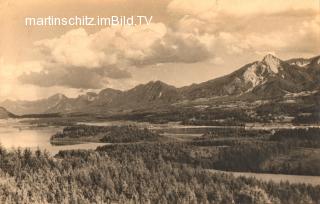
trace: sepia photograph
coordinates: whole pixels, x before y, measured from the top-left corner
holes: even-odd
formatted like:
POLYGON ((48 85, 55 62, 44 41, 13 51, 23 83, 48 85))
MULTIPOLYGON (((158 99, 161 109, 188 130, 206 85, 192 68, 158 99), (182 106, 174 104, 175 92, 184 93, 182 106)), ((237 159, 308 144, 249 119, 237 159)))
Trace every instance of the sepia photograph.
POLYGON ((0 0, 0 204, 320 204, 320 0, 96 0, 0 0))

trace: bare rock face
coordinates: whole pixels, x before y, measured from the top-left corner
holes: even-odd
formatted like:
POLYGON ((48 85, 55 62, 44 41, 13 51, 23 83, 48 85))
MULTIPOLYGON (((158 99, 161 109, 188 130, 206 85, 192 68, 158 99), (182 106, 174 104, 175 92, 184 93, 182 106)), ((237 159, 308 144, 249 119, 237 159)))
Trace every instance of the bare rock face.
POLYGON ((277 73, 278 73, 280 68, 281 68, 281 60, 274 56, 270 54, 267 55, 263 58, 262 63, 267 66, 267 67, 271 69, 272 72, 277 73))

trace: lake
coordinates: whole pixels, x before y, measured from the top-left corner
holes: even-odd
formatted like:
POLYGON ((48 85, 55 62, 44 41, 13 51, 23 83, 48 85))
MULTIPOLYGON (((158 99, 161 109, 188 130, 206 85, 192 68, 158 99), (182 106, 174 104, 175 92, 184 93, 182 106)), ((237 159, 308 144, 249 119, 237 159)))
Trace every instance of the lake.
MULTIPOLYGON (((2 146, 9 149, 21 147, 22 148, 28 148, 35 150, 38 148, 42 150, 46 149, 50 153, 54 155, 61 150, 84 149, 95 149, 99 146, 105 145, 102 143, 90 143, 58 146, 50 144, 50 137, 57 132, 62 130, 64 128, 51 126, 45 127, 40 127, 32 126, 26 123, 20 123, 24 120, 12 119, 7 120, 0 120, 0 142, 2 146)), ((107 122, 93 122, 77 123, 79 124, 103 126, 120 125, 127 125, 129 124, 162 131, 164 135, 178 138, 189 137, 198 137, 205 132, 211 129, 222 128, 218 126, 184 126, 177 123, 159 124, 140 123, 128 121, 111 121, 107 122)), ((275 182, 288 181, 291 183, 304 183, 314 185, 320 185, 320 176, 314 176, 287 175, 277 174, 251 173, 245 172, 223 172, 226 173, 231 173, 235 176, 255 177, 256 178, 265 181, 269 181, 271 180, 275 182)), ((215 170, 209 170, 213 172, 222 172, 215 170)), ((230 128, 236 128, 235 126, 230 128)))
POLYGON ((103 143, 90 143, 70 145, 61 145, 63 146, 52 145, 50 142, 50 137, 58 131, 61 131, 63 127, 55 127, 51 126, 45 127, 39 127, 31 126, 27 124, 21 123, 20 124, 21 120, 15 119, 10 119, 6 120, 0 120, 0 142, 3 147, 10 149, 15 149, 19 147, 24 148, 30 148, 31 150, 35 150, 38 148, 42 150, 46 149, 49 152, 53 155, 57 153, 61 150, 82 149, 95 149, 99 146, 103 145, 103 143))

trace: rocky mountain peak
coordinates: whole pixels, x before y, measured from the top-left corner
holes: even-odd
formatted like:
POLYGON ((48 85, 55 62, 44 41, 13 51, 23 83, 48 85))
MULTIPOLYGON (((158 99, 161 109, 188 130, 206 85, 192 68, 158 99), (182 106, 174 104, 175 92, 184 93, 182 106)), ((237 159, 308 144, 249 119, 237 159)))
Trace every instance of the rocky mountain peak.
POLYGON ((262 62, 262 63, 268 66, 274 73, 278 73, 279 71, 280 66, 281 64, 281 60, 273 55, 271 54, 266 55, 263 59, 262 62))

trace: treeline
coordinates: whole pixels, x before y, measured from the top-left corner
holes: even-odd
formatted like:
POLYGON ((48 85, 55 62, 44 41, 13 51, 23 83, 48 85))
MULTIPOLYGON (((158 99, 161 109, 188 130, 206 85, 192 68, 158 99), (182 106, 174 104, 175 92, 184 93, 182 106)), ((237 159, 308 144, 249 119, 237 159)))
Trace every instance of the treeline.
POLYGON ((245 127, 233 127, 235 128, 229 127, 220 127, 222 128, 217 128, 211 129, 204 134, 203 134, 201 138, 197 138, 194 140, 202 140, 207 139, 207 140, 219 138, 233 138, 231 137, 238 138, 259 138, 268 137, 271 133, 271 131, 267 130, 246 130, 245 127))
POLYGON ((292 122, 295 124, 319 124, 320 122, 320 117, 319 110, 315 109, 313 113, 312 111, 310 115, 297 115, 292 122))
POLYGON ((101 150, 97 152, 93 151, 62 151, 54 158, 39 150, 34 153, 29 150, 22 150, 10 151, 0 148, 0 203, 108 203, 220 203, 224 204, 235 203, 255 204, 274 203, 282 203, 286 204, 297 203, 318 203, 320 199, 320 187, 301 184, 292 185, 285 183, 262 182, 252 178, 236 178, 230 175, 218 173, 212 173, 200 168, 194 168, 189 165, 166 161, 161 154, 155 155, 151 161, 142 156, 145 146, 140 146, 141 155, 133 154, 131 149, 121 149, 123 154, 119 157, 101 150))
POLYGON ((114 126, 116 127, 112 127, 110 131, 106 132, 103 137, 100 141, 102 142, 115 143, 127 143, 131 142, 148 141, 154 141, 158 140, 160 136, 157 134, 147 129, 148 128, 141 129, 135 126, 126 126, 120 127, 114 126))
MULTIPOLYGON (((201 137, 188 142, 141 144, 144 146, 130 144, 126 146, 108 146, 106 151, 116 157, 123 154, 123 147, 127 148, 131 150, 133 154, 141 154, 140 150, 143 149, 150 156, 159 151, 166 161, 184 163, 194 166, 200 166, 203 168, 216 169, 230 171, 238 171, 268 173, 299 174, 300 175, 320 175, 320 165, 313 161, 320 161, 316 151, 303 150, 304 147, 312 148, 316 148, 320 147, 319 136, 319 129, 313 129, 305 130, 301 129, 289 130, 279 130, 272 135, 271 131, 259 130, 246 130, 242 128, 232 129, 221 129, 211 130, 206 134, 201 137)), ((76 142, 80 137, 88 137, 94 135, 99 135, 99 141, 109 143, 127 143, 149 141, 160 142, 160 135, 146 129, 140 129, 134 126, 124 126, 120 127, 116 126, 105 127, 93 126, 75 126, 65 128, 62 135, 58 135, 58 137, 74 137, 76 142)), ((143 159, 146 155, 140 155, 143 159)))
MULTIPOLYGON (((297 146, 299 144, 292 142, 278 142, 256 141, 247 140, 247 141, 236 140, 234 141, 216 141, 215 145, 223 146, 225 148, 219 148, 218 154, 213 156, 213 161, 214 161, 210 167, 212 168, 229 171, 238 171, 264 173, 276 173, 300 175, 320 175, 320 166, 319 164, 320 160, 317 151, 307 151, 297 146)), ((202 161, 204 166, 210 164, 210 159, 202 161)), ((201 144, 201 140, 198 143, 197 145, 201 144)), ((206 142, 202 142, 202 144, 206 142)))
POLYGON ((307 128, 303 129, 289 129, 279 130, 272 135, 270 136, 270 140, 273 141, 286 143, 291 145, 292 146, 300 147, 313 148, 320 148, 320 128, 307 128))
POLYGON ((65 127, 62 132, 57 133, 51 137, 51 140, 63 139, 66 138, 71 139, 75 139, 90 137, 97 137, 98 142, 117 143, 126 143, 131 142, 148 141, 152 141, 156 140, 161 136, 145 128, 141 129, 135 126, 94 126, 81 125, 75 126, 65 127))
POLYGON ((151 112, 143 112, 143 111, 126 114, 112 115, 114 116, 107 117, 107 119, 114 120, 129 120, 143 122, 148 122, 158 124, 166 123, 171 122, 181 122, 185 125, 243 125, 247 122, 257 122, 258 118, 253 118, 247 114, 245 109, 222 109, 214 109, 208 108, 200 110, 193 107, 175 108, 177 107, 167 110, 159 110, 151 112))
POLYGON ((220 149, 218 156, 218 161, 214 164, 215 168, 223 170, 232 171, 237 171, 267 173, 276 173, 300 175, 320 175, 320 165, 317 163, 320 161, 318 157, 314 162, 310 162, 311 158, 309 160, 307 156, 304 156, 304 150, 297 150, 294 144, 289 144, 277 143, 255 142, 249 142, 245 143, 240 143, 237 145, 226 148, 220 149), (299 151, 298 155, 294 159, 292 155, 294 151, 299 151))
POLYGON ((320 175, 320 167, 316 153, 310 153, 310 155, 304 155, 303 150, 297 150, 295 144, 290 144, 260 141, 244 140, 199 140, 190 142, 162 143, 137 144, 119 145, 113 145, 98 148, 98 151, 106 152, 114 158, 121 160, 127 156, 128 152, 132 155, 142 158, 148 163, 152 164, 152 162, 160 154, 165 161, 171 162, 187 164, 195 167, 199 166, 206 169, 214 169, 228 171, 232 171, 266 173, 276 173, 302 175, 320 175), (298 151, 299 157, 294 156, 294 159, 290 159, 294 151, 298 151), (276 161, 276 158, 286 158, 279 161, 276 161))
POLYGON ((100 133, 104 133, 111 130, 114 127, 104 126, 94 126, 80 125, 76 125, 74 126, 70 126, 63 128, 62 132, 59 132, 52 136, 52 139, 57 138, 63 138, 67 137, 70 138, 78 138, 83 137, 94 136, 100 133))
POLYGON ((320 128, 306 128, 304 129, 287 129, 279 130, 273 134, 270 138, 270 140, 277 141, 297 140, 305 140, 320 141, 320 128))

